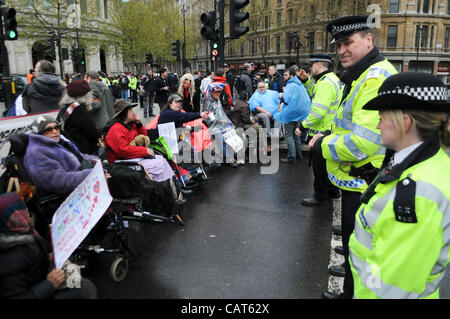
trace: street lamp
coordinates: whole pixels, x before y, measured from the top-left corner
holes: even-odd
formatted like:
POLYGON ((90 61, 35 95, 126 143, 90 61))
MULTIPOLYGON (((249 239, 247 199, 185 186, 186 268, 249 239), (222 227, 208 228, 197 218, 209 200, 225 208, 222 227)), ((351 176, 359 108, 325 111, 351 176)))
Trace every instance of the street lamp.
POLYGON ((183 69, 185 69, 187 65, 186 52, 186 28, 185 15, 187 11, 185 8, 185 7, 184 3, 181 11, 183 14, 183 23, 184 31, 183 29, 184 35, 184 40, 182 48, 183 54, 183 58, 182 62, 183 66, 183 69))

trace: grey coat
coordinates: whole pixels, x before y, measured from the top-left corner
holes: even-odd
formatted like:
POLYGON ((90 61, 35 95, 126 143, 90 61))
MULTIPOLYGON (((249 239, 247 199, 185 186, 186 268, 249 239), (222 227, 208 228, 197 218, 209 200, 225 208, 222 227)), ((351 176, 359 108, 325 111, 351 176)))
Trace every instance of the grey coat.
POLYGON ((106 84, 100 81, 90 81, 89 85, 92 91, 92 99, 93 99, 91 103, 92 109, 90 113, 97 129, 102 129, 105 125, 107 121, 113 117, 114 113, 113 107, 114 103, 114 99, 111 91, 106 84))

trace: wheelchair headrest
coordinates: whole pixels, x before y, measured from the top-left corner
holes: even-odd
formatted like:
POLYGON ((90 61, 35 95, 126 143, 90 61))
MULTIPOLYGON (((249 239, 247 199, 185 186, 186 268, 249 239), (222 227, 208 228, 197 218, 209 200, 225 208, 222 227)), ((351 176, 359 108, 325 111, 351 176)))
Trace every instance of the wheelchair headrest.
POLYGON ((24 156, 29 142, 29 135, 24 133, 18 133, 20 134, 16 134, 9 136, 8 140, 9 140, 11 144, 11 148, 10 152, 12 152, 18 156, 24 156))

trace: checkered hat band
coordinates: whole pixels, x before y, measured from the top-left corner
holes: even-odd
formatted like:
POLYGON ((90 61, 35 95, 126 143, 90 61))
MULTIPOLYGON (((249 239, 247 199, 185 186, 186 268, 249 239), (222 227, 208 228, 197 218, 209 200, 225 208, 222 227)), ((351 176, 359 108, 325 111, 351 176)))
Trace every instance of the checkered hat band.
POLYGON ((392 94, 405 94, 423 101, 447 101, 447 89, 444 87, 418 87, 416 88, 397 88, 393 90, 385 91, 379 93, 379 95, 392 94))
POLYGON ((365 23, 352 23, 354 24, 350 24, 339 26, 334 26, 333 24, 333 34, 336 34, 341 32, 358 30, 362 30, 368 28, 368 25, 365 23))

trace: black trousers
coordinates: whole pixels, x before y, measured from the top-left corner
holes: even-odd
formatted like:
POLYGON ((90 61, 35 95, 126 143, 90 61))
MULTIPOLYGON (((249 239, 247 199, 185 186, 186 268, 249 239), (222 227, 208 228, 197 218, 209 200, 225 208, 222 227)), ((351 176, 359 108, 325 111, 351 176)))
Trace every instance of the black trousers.
POLYGON ((326 161, 323 157, 321 146, 321 143, 315 143, 311 153, 312 159, 311 157, 314 176, 314 196, 317 200, 321 201, 329 199, 331 197, 337 197, 339 194, 339 189, 335 186, 331 182, 328 177, 326 166, 326 161))
POLYGON ((354 287, 353 278, 350 267, 349 260, 349 239, 354 229, 355 219, 355 215, 360 205, 360 198, 361 194, 360 192, 356 192, 341 190, 342 194, 342 207, 341 211, 342 233, 342 239, 344 254, 345 261, 344 265, 345 269, 345 273, 343 289, 343 297, 348 298, 353 298, 354 287))

